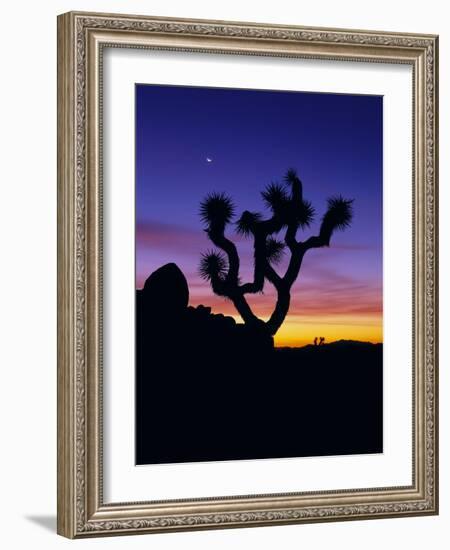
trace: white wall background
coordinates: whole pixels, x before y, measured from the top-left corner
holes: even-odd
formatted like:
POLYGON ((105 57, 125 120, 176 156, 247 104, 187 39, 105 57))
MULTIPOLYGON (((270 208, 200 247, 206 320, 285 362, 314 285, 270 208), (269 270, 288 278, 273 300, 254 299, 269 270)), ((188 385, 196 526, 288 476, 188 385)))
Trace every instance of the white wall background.
POLYGON ((48 0, 44 2, 18 1, 2 5, 0 113, 0 239, 2 253, 0 262, 0 423, 0 490, 1 546, 8 549, 23 548, 51 549, 77 545, 85 547, 144 548, 294 548, 375 549, 402 546, 411 550, 427 547, 435 549, 447 548, 450 535, 450 432, 449 351, 444 337, 450 327, 448 286, 441 287, 441 448, 441 515, 437 517, 338 523, 114 538, 71 542, 55 535, 56 513, 56 15, 71 10, 84 10, 353 28, 440 33, 441 207, 441 281, 450 280, 450 259, 449 252, 450 216, 445 214, 449 204, 449 158, 450 82, 447 68, 450 51, 449 19, 445 2, 438 0, 398 2, 379 0, 374 4, 354 0, 302 2, 279 0, 275 2, 231 0, 216 3, 205 0, 151 0, 144 2, 133 0, 48 0))

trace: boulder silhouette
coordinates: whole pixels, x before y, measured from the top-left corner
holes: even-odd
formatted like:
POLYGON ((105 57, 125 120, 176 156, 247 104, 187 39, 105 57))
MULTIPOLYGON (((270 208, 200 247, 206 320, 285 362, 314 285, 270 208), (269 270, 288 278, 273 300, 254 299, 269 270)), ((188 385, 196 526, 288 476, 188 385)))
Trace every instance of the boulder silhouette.
POLYGON ((187 280, 178 266, 174 263, 169 263, 164 265, 155 271, 147 278, 142 291, 142 295, 144 300, 151 308, 150 314, 157 317, 176 317, 185 311, 188 305, 189 299, 189 292, 187 280))
POLYGON ((169 345, 175 332, 178 345, 184 348, 186 353, 188 349, 197 349, 196 353, 206 356, 219 352, 224 363, 231 361, 234 354, 250 353, 254 360, 257 355, 273 349, 273 338, 264 328, 264 324, 252 326, 237 323, 232 317, 212 313, 211 307, 202 305, 189 306, 189 290, 186 278, 176 263, 168 263, 155 271, 148 277, 142 290, 137 290, 137 306, 138 330, 142 335, 139 344, 154 352, 169 345))

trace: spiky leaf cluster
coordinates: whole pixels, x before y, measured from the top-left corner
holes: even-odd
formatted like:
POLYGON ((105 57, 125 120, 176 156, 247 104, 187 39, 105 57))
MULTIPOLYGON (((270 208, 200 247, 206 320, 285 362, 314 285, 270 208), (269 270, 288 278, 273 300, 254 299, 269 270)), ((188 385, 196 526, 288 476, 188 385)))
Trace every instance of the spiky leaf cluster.
POLYGON ((265 252, 266 258, 270 263, 277 264, 282 260, 285 251, 285 247, 284 243, 272 237, 269 237, 266 242, 265 248, 265 252))
POLYGON ((300 184, 300 180, 298 177, 296 170, 291 168, 292 169, 287 170, 285 177, 285 182, 288 184, 300 184))
POLYGON ((303 228, 309 226, 314 219, 315 211, 311 203, 305 199, 301 201, 293 204, 292 210, 292 214, 295 222, 299 224, 303 228))
POLYGON ((226 275, 228 265, 226 260, 224 256, 219 252, 213 250, 209 250, 201 255, 201 257, 199 269, 199 273, 202 278, 206 280, 219 279, 224 279, 226 275))
POLYGON ((293 188, 291 192, 287 191, 285 186, 275 183, 271 183, 262 193, 263 199, 267 207, 271 209, 273 213, 283 225, 294 223, 303 228, 310 225, 314 217, 315 212, 314 209, 309 201, 303 200, 302 196, 301 183, 294 170, 289 170, 285 176, 286 183, 292 185, 293 188), (294 192, 294 185, 297 185, 296 192, 294 192))
POLYGON ((235 207, 231 198, 224 193, 219 193, 215 192, 207 195, 200 205, 200 216, 203 222, 210 228, 221 228, 231 221, 235 212, 235 207))
POLYGON ((277 183, 272 183, 267 186, 265 190, 261 192, 262 197, 265 204, 275 214, 281 214, 288 204, 289 202, 289 197, 284 187, 277 183))
POLYGON ((240 235, 248 236, 254 232, 257 224, 261 221, 262 217, 260 213, 256 212, 244 211, 240 218, 236 223, 236 227, 237 233, 242 234, 240 235))
POLYGON ((328 246, 332 235, 335 230, 343 230, 349 226, 353 217, 353 200, 348 200, 339 195, 339 196, 330 197, 327 201, 328 210, 323 217, 320 231, 320 235, 325 241, 328 246))

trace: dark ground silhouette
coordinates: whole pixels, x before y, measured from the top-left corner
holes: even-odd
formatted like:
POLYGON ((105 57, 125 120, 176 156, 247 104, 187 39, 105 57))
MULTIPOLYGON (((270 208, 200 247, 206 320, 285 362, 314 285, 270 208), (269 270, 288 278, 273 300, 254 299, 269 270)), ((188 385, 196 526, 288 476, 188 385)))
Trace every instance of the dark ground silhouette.
POLYGON ((136 421, 136 463, 140 464, 373 453, 382 452, 382 344, 345 341, 300 348, 274 348, 272 337, 257 328, 237 323, 230 317, 212 314, 209 307, 188 307, 189 291, 185 277, 175 264, 167 264, 152 274, 147 280, 143 290, 137 290, 136 421))

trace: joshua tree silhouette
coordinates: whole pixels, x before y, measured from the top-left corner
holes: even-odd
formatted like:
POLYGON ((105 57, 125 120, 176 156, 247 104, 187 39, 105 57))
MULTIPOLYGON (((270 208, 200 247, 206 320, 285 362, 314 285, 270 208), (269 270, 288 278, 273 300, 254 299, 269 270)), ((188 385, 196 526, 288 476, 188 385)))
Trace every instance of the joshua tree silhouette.
POLYGON ((322 218, 319 234, 311 236, 303 241, 296 240, 299 228, 304 229, 310 225, 314 217, 314 209, 309 201, 303 198, 302 184, 295 170, 289 169, 285 177, 285 185, 270 183, 261 194, 266 207, 270 210, 271 216, 267 218, 257 212, 244 211, 236 223, 237 232, 254 240, 254 271, 252 282, 242 283, 239 276, 240 260, 235 244, 225 236, 225 229, 232 221, 235 215, 235 207, 231 198, 224 193, 210 193, 200 204, 200 215, 209 239, 220 251, 210 250, 202 254, 199 268, 200 276, 209 281, 214 292, 231 300, 246 325, 262 328, 271 335, 275 334, 282 324, 289 310, 292 285, 298 277, 304 256, 309 249, 329 246, 332 235, 337 230, 343 230, 350 225, 353 215, 352 200, 343 199, 340 195, 329 198, 327 202, 328 209, 322 218), (262 292, 266 278, 277 290, 277 299, 273 313, 266 322, 259 319, 252 311, 244 295, 262 292), (281 260, 287 248, 290 256, 286 272, 281 276, 274 268, 281 260), (284 242, 273 237, 284 230, 284 242))

